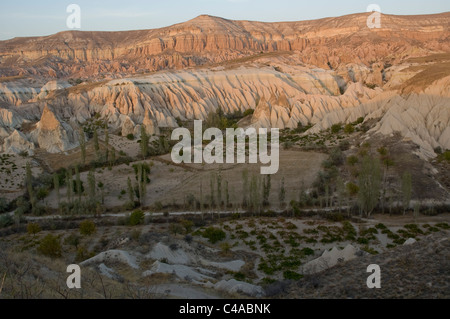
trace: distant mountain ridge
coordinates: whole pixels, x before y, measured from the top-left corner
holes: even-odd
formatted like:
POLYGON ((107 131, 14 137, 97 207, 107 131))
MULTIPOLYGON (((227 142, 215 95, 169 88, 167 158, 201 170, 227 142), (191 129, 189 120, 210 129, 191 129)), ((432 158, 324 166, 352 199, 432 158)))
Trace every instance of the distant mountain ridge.
POLYGON ((264 52, 303 52, 301 62, 318 66, 336 68, 341 65, 352 62, 368 64, 379 61, 396 61, 405 57, 420 56, 436 52, 450 52, 450 11, 442 14, 409 16, 382 15, 381 29, 369 29, 366 24, 369 13, 353 14, 340 17, 298 22, 277 22, 235 21, 207 15, 202 15, 186 22, 158 29, 114 32, 68 31, 44 37, 15 38, 7 41, 0 41, 0 76, 35 75, 54 77, 86 76, 87 77, 116 74, 132 74, 156 71, 169 68, 176 69, 223 62, 250 56, 264 52))

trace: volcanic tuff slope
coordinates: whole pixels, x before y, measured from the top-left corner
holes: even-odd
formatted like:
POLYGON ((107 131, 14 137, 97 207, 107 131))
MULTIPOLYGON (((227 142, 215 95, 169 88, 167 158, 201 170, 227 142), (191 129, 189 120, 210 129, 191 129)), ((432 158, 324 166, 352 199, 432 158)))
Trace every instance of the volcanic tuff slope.
POLYGON ((350 123, 361 117, 380 120, 370 133, 389 135, 398 132, 421 147, 419 154, 425 158, 433 157, 435 147, 450 149, 449 81, 450 77, 449 30, 450 12, 426 16, 400 16, 382 15, 382 29, 368 29, 366 25, 367 13, 312 21, 273 23, 234 21, 204 15, 187 22, 156 30, 120 32, 63 32, 47 37, 14 39, 0 42, 0 130, 2 149, 7 152, 31 151, 37 146, 51 152, 65 151, 77 146, 78 125, 90 119, 96 114, 107 120, 112 131, 140 136, 140 125, 145 125, 147 132, 158 134, 160 127, 177 127, 177 120, 205 119, 209 113, 220 107, 226 112, 254 108, 255 112, 249 124, 255 127, 295 128, 299 122, 316 124, 309 132, 316 133, 337 123, 350 123), (116 79, 87 82, 77 85, 65 76, 107 75, 109 71, 116 79), (208 67, 187 68, 179 71, 165 71, 144 75, 131 74, 136 72, 209 63, 208 67), (49 80, 53 76, 63 77, 57 80, 49 80))

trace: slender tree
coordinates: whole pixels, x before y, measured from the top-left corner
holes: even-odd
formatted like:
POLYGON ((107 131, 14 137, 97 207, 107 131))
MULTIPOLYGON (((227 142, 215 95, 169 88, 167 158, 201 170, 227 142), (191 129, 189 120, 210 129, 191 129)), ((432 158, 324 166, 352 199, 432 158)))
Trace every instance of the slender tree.
POLYGON ((115 164, 116 160, 116 152, 114 146, 111 150, 111 158, 110 165, 113 166, 115 164))
POLYGON ((36 199, 32 183, 32 178, 33 180, 31 166, 29 162, 27 162, 26 165, 26 178, 25 183, 27 187, 29 197, 32 209, 33 214, 34 213, 36 209, 36 199))
POLYGON ((269 200, 271 188, 271 175, 266 175, 263 186, 263 205, 265 206, 269 205, 269 200))
POLYGON ((82 187, 80 175, 79 168, 77 164, 75 167, 75 181, 76 191, 78 195, 79 200, 81 201, 82 192, 82 187))
POLYGON ((134 203, 134 191, 130 177, 129 176, 127 182, 128 194, 130 203, 134 203))
POLYGON ((145 125, 142 125, 141 128, 141 139, 140 146, 141 154, 144 160, 148 155, 148 149, 149 139, 148 135, 146 131, 145 125))
POLYGON ((138 185, 137 185, 139 197, 139 201, 141 206, 142 206, 143 198, 143 186, 145 183, 143 180, 143 168, 142 164, 138 164, 137 169, 137 175, 138 185))
POLYGON ((95 201, 96 193, 96 185, 95 176, 95 172, 91 170, 88 174, 88 194, 89 198, 91 201, 95 201))
POLYGON ((58 174, 54 173, 53 176, 53 181, 54 187, 57 197, 58 209, 60 206, 60 187, 59 178, 58 174))
POLYGON ((261 211, 261 199, 262 195, 261 186, 261 180, 260 176, 256 175, 252 175, 252 177, 250 183, 250 204, 253 211, 255 213, 259 214, 261 211))
POLYGON ((380 163, 378 158, 373 157, 373 158, 366 155, 363 160, 362 163, 361 171, 359 175, 359 203, 361 211, 365 213, 368 216, 370 216, 377 205, 379 200, 380 194, 381 180, 380 163))
POLYGON ((404 211, 403 214, 406 214, 406 210, 409 208, 412 194, 412 178, 411 173, 407 172, 405 172, 402 177, 402 199, 403 207, 404 211))
POLYGON ((106 146, 105 153, 105 160, 107 164, 109 160, 109 132, 108 127, 106 127, 104 132, 105 134, 105 142, 106 146))
POLYGON ((68 202, 71 203, 72 201, 73 187, 72 170, 71 168, 68 168, 66 172, 66 182, 67 190, 66 194, 68 202))
POLYGON ((86 143, 85 134, 82 128, 80 126, 79 133, 79 141, 81 153, 81 161, 82 165, 85 165, 86 161, 86 143))
POLYGON ((283 208, 285 204, 286 193, 285 186, 285 179, 283 176, 281 183, 280 182, 280 187, 278 196, 280 207, 281 208, 283 208))
POLYGON ((94 132, 93 138, 94 140, 94 147, 96 152, 98 152, 100 149, 98 135, 97 127, 96 129, 95 127, 94 132))
POLYGON ((101 204, 104 204, 104 183, 102 182, 98 182, 97 187, 99 188, 101 195, 101 204))
POLYGON ((342 204, 345 193, 345 185, 343 180, 341 176, 340 175, 337 177, 336 184, 336 188, 338 199, 338 203, 339 213, 341 212, 342 208, 342 204))

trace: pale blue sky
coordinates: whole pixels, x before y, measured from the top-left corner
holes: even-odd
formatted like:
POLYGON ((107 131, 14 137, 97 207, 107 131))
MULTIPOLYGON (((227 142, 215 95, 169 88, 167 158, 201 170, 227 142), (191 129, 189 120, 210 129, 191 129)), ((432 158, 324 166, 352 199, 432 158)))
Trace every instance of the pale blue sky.
POLYGON ((66 21, 68 14, 66 10, 67 6, 72 3, 78 4, 82 11, 82 30, 113 31, 158 28, 189 20, 201 14, 208 14, 236 20, 241 19, 263 21, 293 21, 306 20, 361 12, 365 12, 368 5, 374 3, 380 5, 382 12, 390 14, 426 14, 450 11, 450 0, 370 0, 366 1, 356 0, 345 0, 341 1, 331 0, 224 0, 114 0, 105 1, 93 0, 52 0, 30 1, 12 0, 14 1, 1 1, 0 8, 0 40, 21 36, 32 36, 47 35, 67 30, 66 21))

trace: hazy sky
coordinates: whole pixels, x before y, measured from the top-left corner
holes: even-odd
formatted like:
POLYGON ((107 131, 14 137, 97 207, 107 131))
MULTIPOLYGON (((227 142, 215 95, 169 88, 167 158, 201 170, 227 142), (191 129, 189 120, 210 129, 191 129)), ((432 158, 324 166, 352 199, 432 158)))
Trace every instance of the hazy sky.
POLYGON ((111 0, 107 1, 91 0, 71 0, 67 1, 55 0, 25 1, 18 0, 6 1, 2 0, 0 6, 0 40, 21 36, 32 36, 47 35, 67 30, 66 21, 69 14, 65 12, 67 7, 71 3, 78 4, 81 8, 81 30, 113 31, 158 28, 189 20, 201 14, 208 14, 236 20, 241 19, 263 21, 296 21, 343 15, 360 12, 365 12, 368 5, 374 3, 379 5, 383 13, 394 14, 424 14, 450 11, 450 0, 371 0, 366 1, 356 0, 345 0, 341 1, 331 0, 193 0, 111 0))

